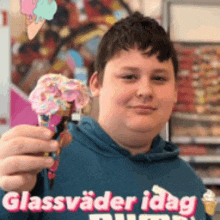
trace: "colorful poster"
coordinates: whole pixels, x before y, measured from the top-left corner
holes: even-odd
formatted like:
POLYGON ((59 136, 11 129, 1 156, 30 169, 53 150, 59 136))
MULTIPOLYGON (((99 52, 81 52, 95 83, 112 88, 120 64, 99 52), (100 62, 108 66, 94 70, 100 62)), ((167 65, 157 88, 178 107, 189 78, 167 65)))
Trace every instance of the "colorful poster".
MULTIPOLYGON (((105 32, 113 23, 129 14, 129 9, 126 3, 122 1, 112 0, 104 0, 100 1, 92 0, 88 1, 84 0, 73 0, 69 1, 63 0, 20 0, 20 12, 25 17, 26 25, 26 31, 19 37, 15 37, 11 39, 12 55, 12 67, 11 76, 15 94, 22 98, 21 102, 24 106, 24 101, 28 96, 35 86, 38 79, 43 75, 49 73, 60 73, 70 78, 75 78, 83 81, 84 84, 88 84, 88 81, 93 72, 93 66, 98 46, 102 36, 105 32), (21 93, 16 93, 19 89, 21 93), (20 95, 22 92, 23 96, 20 95)), ((21 109, 20 113, 16 111, 11 113, 13 119, 11 126, 19 124, 19 119, 17 118, 26 113, 26 111, 29 105, 26 99, 26 106, 22 109, 15 105, 12 109, 21 109)), ((35 125, 35 120, 28 122, 35 125)), ((20 123, 24 123, 21 117, 20 123)))

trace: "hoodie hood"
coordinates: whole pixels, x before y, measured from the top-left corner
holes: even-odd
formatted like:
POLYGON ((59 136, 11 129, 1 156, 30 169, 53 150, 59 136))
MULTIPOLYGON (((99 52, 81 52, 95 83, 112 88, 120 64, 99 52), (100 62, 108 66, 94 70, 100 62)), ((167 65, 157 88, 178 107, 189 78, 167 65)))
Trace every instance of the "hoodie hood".
POLYGON ((146 153, 142 153, 135 156, 131 155, 129 151, 119 146, 100 126, 95 120, 89 117, 83 117, 77 126, 73 123, 69 123, 69 129, 72 133, 74 139, 82 143, 88 148, 92 149, 92 150, 104 155, 107 157, 127 157, 132 160, 139 161, 149 161, 147 162, 159 161, 169 159, 173 159, 179 155, 179 149, 174 145, 163 140, 159 135, 155 137, 152 143, 150 152, 146 153))

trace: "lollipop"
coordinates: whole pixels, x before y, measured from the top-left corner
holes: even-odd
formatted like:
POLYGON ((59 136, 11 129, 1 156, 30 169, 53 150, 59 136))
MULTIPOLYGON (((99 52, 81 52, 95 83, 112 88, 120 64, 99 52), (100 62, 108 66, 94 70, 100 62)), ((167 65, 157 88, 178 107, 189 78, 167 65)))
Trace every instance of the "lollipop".
POLYGON ((58 151, 51 154, 55 161, 53 166, 48 170, 48 177, 50 181, 51 188, 52 188, 56 173, 59 163, 59 157, 62 144, 64 137, 64 133, 62 133, 65 129, 67 125, 68 121, 70 121, 72 113, 76 111, 76 109, 81 109, 85 107, 89 102, 89 95, 87 87, 78 80, 74 79, 70 79, 60 74, 51 74, 51 73, 43 76, 39 79, 35 88, 30 94, 29 99, 32 108, 38 116, 38 122, 40 126, 44 126, 55 132, 53 139, 58 139, 60 147, 58 151))

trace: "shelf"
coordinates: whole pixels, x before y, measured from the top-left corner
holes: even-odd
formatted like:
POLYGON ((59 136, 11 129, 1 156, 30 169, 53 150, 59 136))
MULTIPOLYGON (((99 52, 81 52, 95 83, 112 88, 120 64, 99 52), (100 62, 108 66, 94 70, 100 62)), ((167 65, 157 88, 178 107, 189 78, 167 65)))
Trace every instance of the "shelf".
POLYGON ((181 156, 181 158, 187 162, 192 163, 220 163, 220 155, 218 156, 181 156))
POLYGON ((203 183, 206 185, 220 185, 220 178, 202 178, 203 183))
POLYGON ((173 136, 171 139, 171 142, 175 144, 177 143, 180 144, 220 144, 220 137, 213 137, 209 136, 205 137, 189 137, 181 136, 177 137, 173 136))
POLYGON ((174 112, 172 115, 172 117, 176 118, 185 119, 192 120, 205 121, 216 122, 220 122, 220 116, 216 114, 217 115, 206 115, 187 113, 178 112, 174 112))

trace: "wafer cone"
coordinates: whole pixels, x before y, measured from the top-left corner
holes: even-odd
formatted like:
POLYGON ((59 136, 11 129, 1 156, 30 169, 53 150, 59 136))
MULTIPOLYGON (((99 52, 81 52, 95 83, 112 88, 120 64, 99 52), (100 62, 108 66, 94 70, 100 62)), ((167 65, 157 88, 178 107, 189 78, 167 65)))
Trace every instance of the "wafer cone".
POLYGON ((208 215, 214 216, 213 215, 215 214, 215 210, 217 205, 217 201, 206 201, 202 199, 203 205, 204 203, 205 211, 208 215))
POLYGON ((66 128, 67 126, 68 121, 69 121, 73 110, 72 108, 74 104, 74 102, 70 102, 72 103, 67 103, 66 109, 64 111, 62 108, 57 111, 56 114, 52 115, 39 115, 38 118, 38 122, 40 126, 44 126, 55 132, 53 139, 55 139, 59 141, 59 148, 56 152, 50 153, 45 153, 45 157, 52 156, 54 160, 54 162, 53 166, 49 169, 48 170, 48 175, 49 183, 52 190, 54 184, 54 180, 56 176, 56 172, 58 168, 59 164, 59 156, 61 152, 61 149, 64 137, 60 135, 66 128))

